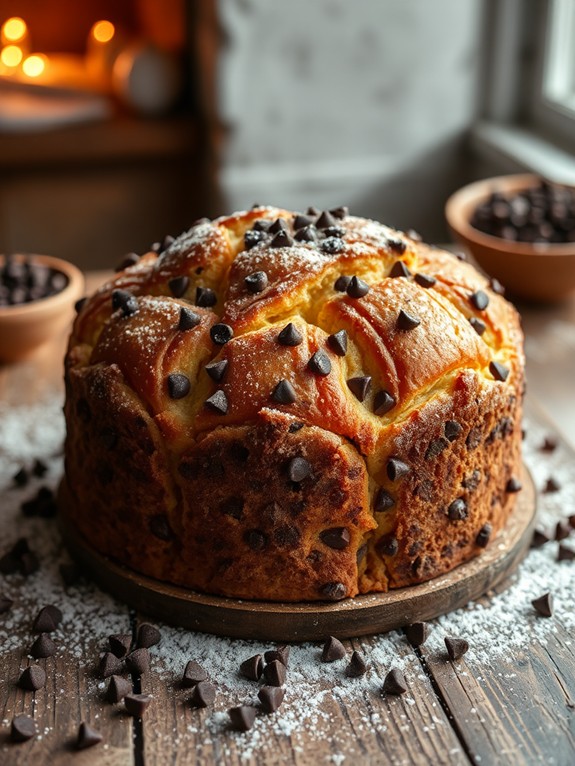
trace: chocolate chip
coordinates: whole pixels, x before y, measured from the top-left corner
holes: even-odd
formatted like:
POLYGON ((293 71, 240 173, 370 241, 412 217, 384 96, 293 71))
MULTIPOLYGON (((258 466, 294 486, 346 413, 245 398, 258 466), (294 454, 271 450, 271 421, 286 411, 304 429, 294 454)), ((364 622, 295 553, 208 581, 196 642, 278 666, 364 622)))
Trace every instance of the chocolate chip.
POLYGON ((553 477, 549 477, 547 480, 543 490, 544 493, 553 493, 559 491, 561 488, 561 484, 553 477))
POLYGON ((382 556, 392 557, 396 555, 399 549, 398 539, 391 533, 381 537, 376 546, 377 552, 382 556))
POLYGON ((468 510, 467 505, 463 499, 464 498, 458 498, 452 502, 449 506, 447 510, 447 514, 450 520, 454 521, 457 520, 465 520, 468 516, 468 510))
POLYGON ((356 398, 362 403, 370 391, 371 385, 371 376, 361 376, 348 379, 347 384, 349 388, 356 398))
POLYGON ((323 235, 327 238, 330 237, 334 237, 340 239, 344 237, 346 232, 345 228, 338 226, 331 226, 333 227, 328 227, 322 230, 323 235))
POLYGON ((228 365, 228 359, 212 362, 206 365, 205 369, 210 378, 216 382, 220 382, 222 379, 227 369, 228 365))
POLYGON ((211 288, 203 287, 197 287, 196 289, 195 304, 199 307, 213 307, 217 302, 217 297, 215 293, 211 288))
MULTIPOLYGON (((246 249, 249 250, 265 239, 265 234, 264 230, 257 230, 254 225, 254 229, 246 232, 244 235, 244 244, 246 249)), ((256 222, 256 226, 260 222, 256 222)))
POLYGON ((391 278, 407 278, 411 276, 411 272, 403 261, 399 260, 394 263, 391 269, 388 276, 391 278))
POLYGON ((174 536, 173 532, 169 524, 169 522, 166 516, 162 514, 158 514, 151 517, 148 522, 151 533, 156 537, 164 542, 168 542, 172 540, 174 536))
POLYGON ((198 708, 205 708, 214 704, 216 694, 216 690, 214 685, 208 681, 204 680, 195 685, 189 700, 192 706, 198 708))
POLYGON ((88 298, 85 296, 76 301, 74 305, 75 310, 78 315, 81 312, 83 308, 86 305, 88 298))
POLYGON ((140 718, 149 706, 152 700, 152 696, 145 694, 127 694, 124 699, 124 703, 126 711, 131 716, 140 718))
POLYGON ((281 687, 267 686, 263 686, 258 693, 258 697, 265 713, 274 713, 279 707, 284 699, 285 691, 281 687))
POLYGON ((13 605, 14 601, 10 599, 5 597, 0 597, 0 614, 3 614, 9 611, 13 605))
POLYGON ((396 325, 399 330, 409 331, 417 327, 422 322, 419 318, 415 316, 410 314, 402 309, 399 313, 397 320, 396 325))
POLYGON ((274 222, 271 223, 268 229, 270 233, 274 234, 282 232, 287 232, 288 228, 288 224, 285 220, 281 218, 277 218, 274 222))
POLYGON ((119 703, 124 697, 132 692, 132 683, 118 675, 111 675, 109 683, 106 693, 106 701, 113 703, 119 703))
POLYGON ((258 231, 265 232, 269 231, 270 227, 273 225, 273 222, 267 219, 258 219, 253 226, 253 230, 258 231))
POLYGON ((411 469, 406 463, 397 458, 391 458, 387 461, 386 468, 388 477, 391 481, 395 481, 410 473, 411 469))
POLYGON ((329 582, 320 587, 320 594, 326 599, 332 601, 336 601, 344 599, 347 595, 347 588, 342 582, 329 582))
POLYGON ((382 416, 391 410, 396 404, 395 398, 388 392, 383 389, 375 394, 374 401, 374 414, 378 416, 382 416))
POLYGON ((324 229, 330 227, 336 226, 337 224, 336 220, 331 213, 327 211, 323 211, 319 217, 316 222, 316 227, 319 229, 324 229))
POLYGON ((38 633, 48 633, 56 630, 63 617, 62 612, 55 605, 47 605, 41 609, 35 619, 32 627, 32 631, 38 633))
POLYGON ((98 675, 102 678, 107 678, 115 674, 120 674, 123 670, 123 663, 116 655, 111 652, 106 652, 101 656, 98 668, 98 675))
POLYGON ((332 636, 329 636, 323 647, 321 658, 322 662, 330 663, 342 659, 346 656, 346 650, 340 640, 332 636))
POLYGON ((348 346, 348 336, 346 330, 341 330, 328 336, 327 343, 330 349, 338 356, 342 357, 346 355, 348 346))
POLYGON ((39 569, 39 562, 35 554, 31 552, 29 552, 22 555, 19 562, 19 570, 23 576, 28 576, 35 572, 39 569))
POLYGON ((507 481, 505 489, 506 493, 516 493, 522 490, 522 484, 516 477, 512 477, 507 481))
POLYGON ((407 692, 407 686, 403 675, 398 668, 393 668, 386 674, 382 689, 383 693, 390 695, 400 695, 407 692))
POLYGON ((294 245, 294 241, 287 231, 281 230, 273 237, 270 243, 270 248, 279 248, 290 247, 294 245))
POLYGON ((280 687, 284 685, 286 677, 286 668, 284 664, 278 660, 274 660, 265 666, 264 671, 264 676, 268 685, 280 687))
POLYGON ((557 562, 566 561, 571 561, 575 560, 575 551, 565 546, 560 544, 558 548, 557 562))
POLYGON ((228 411, 228 401, 226 396, 223 390, 218 390, 205 401, 205 405, 217 413, 222 415, 226 415, 228 411))
POLYGON ((330 236, 325 239, 321 244, 321 250, 329 254, 337 254, 341 252, 345 249, 345 245, 344 241, 340 238, 335 236, 330 236))
POLYGON ((414 277, 415 282, 419 285, 424 288, 429 288, 433 287, 436 283, 437 279, 431 275, 427 274, 420 273, 416 273, 414 277))
POLYGON ((460 434, 462 430, 462 426, 458 422, 451 420, 445 422, 444 431, 445 437, 451 442, 455 440, 460 434))
POLYGON ((123 316, 127 317, 134 314, 138 309, 138 302, 136 297, 129 291, 120 289, 115 289, 112 294, 112 307, 114 311, 121 310, 123 316))
POLYGON ((415 647, 422 646, 426 641, 429 635, 430 631, 429 625, 425 622, 416 622, 409 625, 405 628, 405 634, 410 644, 415 647))
POLYGON ((484 548, 486 547, 489 541, 491 534, 492 530, 492 526, 490 523, 486 523, 481 529, 477 535, 475 542, 477 546, 484 548))
POLYGON ((268 544, 268 536, 258 529, 254 529, 252 530, 247 530, 244 534, 244 540, 251 550, 258 552, 264 551, 268 544))
POLYGON ((348 529, 344 527, 335 527, 324 530, 320 533, 320 539, 325 545, 333 549, 342 550, 348 547, 351 539, 350 534, 348 529))
POLYGON ((329 210, 329 212, 333 218, 341 220, 345 219, 349 215, 349 210, 347 206, 339 206, 329 210))
POLYGON ((461 658, 469 649, 469 644, 465 639, 449 637, 445 637, 444 640, 448 656, 450 660, 455 661, 461 658))
POLYGON ((263 673, 264 667, 264 661, 261 654, 257 654, 243 661, 240 666, 240 674, 250 680, 258 682, 263 673))
POLYGON ((52 657, 56 653, 57 649, 55 644, 49 636, 49 635, 42 632, 34 642, 30 650, 30 655, 36 659, 52 657))
POLYGON ((161 639, 161 632, 154 626, 148 623, 144 623, 139 626, 136 643, 138 648, 149 648, 159 643, 161 639))
POLYGON ((150 655, 147 648, 138 648, 127 655, 125 659, 126 665, 130 673, 137 676, 141 676, 148 672, 150 668, 150 655))
POLYGON ((486 329, 486 324, 480 319, 476 317, 470 317, 469 321, 471 325, 478 335, 483 335, 486 329))
POLYGON ((265 290, 268 285, 268 277, 265 271, 257 271, 245 277, 244 281, 247 291, 253 294, 258 294, 265 290))
POLYGON ((319 349, 312 356, 308 362, 308 369, 314 373, 323 376, 327 376, 331 371, 331 362, 328 356, 323 350, 319 349))
POLYGON ((495 380, 503 382, 508 378, 509 372, 508 368, 499 363, 495 361, 491 361, 489 365, 489 369, 495 380))
POLYGON ((444 437, 440 437, 430 443, 427 449, 424 458, 428 461, 434 459, 440 455, 449 445, 449 441, 444 437))
POLYGON ((47 473, 48 469, 47 465, 40 459, 36 458, 33 465, 32 470, 33 475, 41 479, 47 473))
POLYGON ((395 505, 395 501, 391 495, 383 488, 379 488, 375 495, 374 500, 374 512, 385 512, 395 505))
POLYGON ((189 284, 189 278, 186 276, 181 276, 170 279, 168 282, 168 286, 173 296, 177 298, 181 298, 185 293, 188 288, 189 284))
POLYGON ((536 529, 533 534, 532 540, 530 546, 532 548, 540 548, 545 544, 550 541, 550 538, 544 531, 536 529))
POLYGON ((308 226, 299 230, 295 235, 295 240, 303 242, 315 242, 317 238, 316 232, 314 226, 308 226))
POLYGON ((407 246, 405 242, 398 238, 389 237, 387 241, 389 248, 393 251, 401 255, 405 252, 407 246))
POLYGON ((13 482, 16 486, 21 487, 26 486, 29 481, 29 475, 27 470, 22 466, 13 477, 13 482))
POLYGON ((492 277, 490 280, 490 286, 493 292, 499 295, 505 295, 505 288, 496 278, 492 277))
POLYGON ((485 310, 489 304, 489 298, 487 294, 482 290, 478 290, 470 295, 469 298, 470 302, 474 308, 481 311, 485 310))
POLYGON ((531 601, 532 604, 536 611, 542 616, 547 617, 551 617, 553 613, 553 597, 551 593, 547 593, 531 601))
POLYGON ((180 331, 186 331, 194 328, 199 325, 201 321, 201 317, 190 309, 186 307, 181 307, 178 325, 177 329, 180 331))
POLYGON ((191 386, 189 378, 185 375, 180 373, 175 373, 168 375, 167 381, 168 393, 170 398, 176 400, 185 397, 190 392, 191 386))
POLYGON ((273 650, 269 650, 264 653, 264 659, 266 663, 270 663, 277 660, 283 664, 287 669, 290 654, 291 650, 290 646, 286 645, 282 645, 277 647, 273 650))
POLYGON ((232 327, 223 323, 217 323, 210 328, 210 336, 213 342, 218 345, 224 345, 230 341, 233 337, 234 332, 232 327))
POLYGON ((272 393, 272 398, 277 402, 281 404, 292 404, 296 401, 297 397, 295 390, 289 380, 281 379, 275 387, 272 393))
POLYGON ((230 708, 228 712, 232 726, 235 730, 242 731, 247 731, 252 728, 255 721, 257 711, 254 707, 245 705, 230 708))
POLYGON ((311 475, 312 469, 311 465, 304 457, 294 457, 289 461, 288 468, 288 475, 291 481, 298 483, 309 477, 311 475))
POLYGON ((351 281, 351 277, 346 275, 342 275, 334 282, 334 289, 339 292, 346 292, 349 285, 351 281))
POLYGON ((208 674, 200 664, 195 661, 191 660, 186 664, 182 681, 182 686, 188 688, 192 687, 199 683, 208 679, 208 674))
POLYGON ((44 687, 46 680, 46 674, 43 668, 38 665, 32 665, 24 669, 20 676, 18 684, 21 688, 30 691, 36 691, 44 687))
POLYGON ((320 214, 320 210, 314 206, 309 206, 306 211, 306 214, 310 216, 317 216, 320 214))
POLYGON ((293 224, 295 230, 299 230, 307 227, 313 224, 314 220, 310 216, 299 214, 295 216, 293 224))
POLYGON ((30 717, 26 715, 19 715, 14 717, 11 723, 10 738, 12 742, 19 743, 27 741, 36 735, 36 726, 34 720, 30 717))
POLYGON ((120 263, 116 266, 115 271, 118 272, 122 271, 136 264, 140 260, 140 256, 137 254, 132 252, 127 254, 120 263))
POLYGON ((76 743, 76 750, 83 750, 94 746, 101 742, 103 738, 102 734, 84 722, 82 722, 79 727, 76 743))
POLYGON ((354 678, 364 675, 367 671, 367 666, 363 657, 359 652, 353 651, 349 663, 346 668, 345 673, 347 677, 354 678))
POLYGON ((557 439, 553 436, 546 436, 540 447, 541 450, 545 452, 551 452, 555 451, 558 445, 557 439))
POLYGON ((569 537, 571 533, 571 526, 564 522, 560 521, 556 523, 555 532, 555 540, 559 541, 565 539, 569 537))
POLYGON ((364 297, 369 291, 369 285, 364 281, 356 276, 352 276, 347 286, 346 291, 347 295, 352 298, 357 299, 364 297))
POLYGON ((278 335, 277 339, 281 346, 297 346, 301 344, 303 340, 301 333, 297 329, 294 324, 291 322, 283 328, 278 335))

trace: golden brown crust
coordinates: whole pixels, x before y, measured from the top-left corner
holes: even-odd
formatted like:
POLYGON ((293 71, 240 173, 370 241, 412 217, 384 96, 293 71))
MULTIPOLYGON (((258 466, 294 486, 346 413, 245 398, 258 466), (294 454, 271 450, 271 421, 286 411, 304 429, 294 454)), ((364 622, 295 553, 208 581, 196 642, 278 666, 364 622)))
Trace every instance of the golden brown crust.
POLYGON ((148 575, 212 593, 248 598, 298 601, 336 598, 412 584, 443 573, 480 552, 490 527, 492 540, 512 509, 514 495, 506 491, 508 480, 519 473, 521 404, 524 364, 517 313, 471 265, 374 222, 347 216, 322 231, 319 220, 310 241, 293 241, 295 214, 273 208, 260 208, 193 227, 159 256, 150 252, 93 295, 76 319, 66 362, 66 472, 70 492, 82 510, 75 521, 97 549, 148 575), (342 274, 366 281, 370 291, 358 297, 333 288, 342 274), (220 345, 211 336, 217 323, 231 326, 233 337, 220 345), (291 322, 299 342, 286 345, 280 333, 291 322), (264 283, 252 291, 245 280, 256 272, 265 272, 264 283), (114 291, 120 289, 135 296, 126 311, 114 291), (273 247, 271 240, 284 225, 288 238, 273 247), (194 314, 188 328, 181 325, 182 312, 194 314), (347 332, 347 350, 332 335, 347 332))

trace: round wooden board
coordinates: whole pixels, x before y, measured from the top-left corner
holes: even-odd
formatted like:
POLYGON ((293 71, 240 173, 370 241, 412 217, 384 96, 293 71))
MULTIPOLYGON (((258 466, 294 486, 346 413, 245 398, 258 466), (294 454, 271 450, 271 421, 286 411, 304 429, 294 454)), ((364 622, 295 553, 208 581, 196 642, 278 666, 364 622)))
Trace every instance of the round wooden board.
POLYGON ((286 642, 324 639, 328 635, 348 638, 384 632, 402 627, 415 621, 425 621, 459 608, 480 597, 513 572, 529 548, 534 524, 536 507, 536 491, 528 471, 523 468, 523 489, 517 496, 516 506, 506 527, 479 556, 444 575, 421 584, 384 593, 369 594, 333 603, 297 603, 253 602, 201 594, 147 577, 122 566, 96 552, 67 519, 66 484, 62 482, 59 494, 60 524, 64 540, 70 552, 97 584, 131 606, 159 620, 192 630, 236 638, 286 642))

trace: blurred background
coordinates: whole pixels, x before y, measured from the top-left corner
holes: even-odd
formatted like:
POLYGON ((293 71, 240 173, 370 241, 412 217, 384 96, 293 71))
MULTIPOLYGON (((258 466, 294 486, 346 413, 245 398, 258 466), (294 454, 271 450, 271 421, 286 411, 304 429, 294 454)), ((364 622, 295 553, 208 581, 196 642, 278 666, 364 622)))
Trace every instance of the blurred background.
POLYGON ((0 252, 45 252, 71 260, 85 269, 114 266, 127 251, 142 252, 168 232, 176 236, 200 216, 212 216, 260 203, 300 209, 348 204, 352 213, 376 218, 401 229, 417 229, 428 242, 448 241, 443 209, 447 196, 473 179, 527 168, 564 182, 574 182, 575 90, 575 0, 246 0, 0 0, 0 252))

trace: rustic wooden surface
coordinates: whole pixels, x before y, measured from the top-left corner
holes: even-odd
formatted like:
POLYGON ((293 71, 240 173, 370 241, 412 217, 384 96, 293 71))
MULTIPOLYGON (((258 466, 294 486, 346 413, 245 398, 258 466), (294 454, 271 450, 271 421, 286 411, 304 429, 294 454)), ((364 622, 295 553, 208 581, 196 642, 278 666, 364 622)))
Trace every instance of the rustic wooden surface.
MULTIPOLYGON (((167 766, 171 764, 295 764, 299 766, 332 763, 464 766, 468 764, 526 766, 537 764, 573 766, 575 759, 575 642, 556 615, 554 632, 542 643, 512 649, 493 666, 488 663, 479 673, 468 665, 465 657, 456 664, 446 662, 444 654, 425 647, 415 651, 405 641, 397 647, 420 670, 409 674, 409 694, 395 699, 371 693, 352 703, 336 689, 320 703, 329 713, 329 731, 325 737, 311 737, 306 727, 264 738, 247 754, 242 748, 243 738, 225 729, 216 733, 203 726, 207 713, 190 708, 176 683, 152 673, 142 679, 142 691, 154 693, 154 704, 142 721, 125 718, 111 706, 102 704, 94 690, 93 667, 66 655, 39 662, 49 668, 47 687, 33 695, 21 692, 15 684, 32 638, 28 626, 22 625, 22 650, 0 652, 0 763, 4 766, 35 764, 103 764, 111 766, 167 766), (43 736, 23 745, 6 745, 10 719, 21 711, 33 715, 43 736), (79 720, 91 721, 104 735, 107 745, 76 753, 71 746, 79 720)), ((566 465, 575 460, 575 297, 558 307, 521 307, 527 336, 528 380, 527 410, 530 419, 546 423, 546 431, 560 436, 560 450, 566 465)), ((51 387, 61 390, 59 366, 64 347, 43 349, 32 360, 13 367, 0 368, 0 402, 11 404, 33 403, 51 387)), ((368 637, 344 642, 369 657, 374 640, 368 637)), ((126 611, 126 623, 136 629, 139 618, 126 611)), ((93 285, 102 275, 92 275, 90 281, 93 285)))

